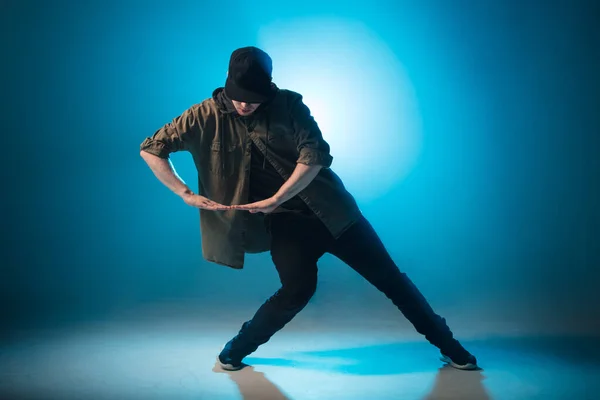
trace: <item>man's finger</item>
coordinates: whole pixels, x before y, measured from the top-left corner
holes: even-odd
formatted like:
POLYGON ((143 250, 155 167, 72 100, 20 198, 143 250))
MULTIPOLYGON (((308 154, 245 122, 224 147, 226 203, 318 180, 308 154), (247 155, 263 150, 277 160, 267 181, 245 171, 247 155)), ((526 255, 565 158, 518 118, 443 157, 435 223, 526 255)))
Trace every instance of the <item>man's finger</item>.
POLYGON ((205 207, 209 207, 212 209, 228 209, 229 207, 225 205, 218 203, 208 200, 210 201, 208 201, 204 203, 205 207))
POLYGON ((255 212, 256 208, 244 207, 236 207, 232 206, 233 209, 243 211, 255 212))
POLYGON ((226 206, 210 201, 204 201, 200 203, 199 207, 202 208, 209 210, 215 210, 222 209, 226 209, 226 206))
POLYGON ((259 208, 257 207, 260 207, 254 204, 247 204, 243 205, 233 206, 239 209, 247 210, 259 208))
POLYGON ((208 206, 204 206, 203 208, 207 210, 216 211, 226 210, 229 208, 226 206, 216 206, 210 205, 208 206))

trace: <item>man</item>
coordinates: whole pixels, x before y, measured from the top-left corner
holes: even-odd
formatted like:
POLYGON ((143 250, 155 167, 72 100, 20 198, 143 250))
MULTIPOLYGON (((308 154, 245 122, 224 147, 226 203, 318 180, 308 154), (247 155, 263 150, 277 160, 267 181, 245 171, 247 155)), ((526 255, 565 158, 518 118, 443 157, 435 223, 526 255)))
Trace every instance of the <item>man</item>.
POLYGON ((270 251, 281 281, 281 288, 261 306, 252 319, 243 323, 238 334, 225 345, 218 357, 219 362, 226 371, 243 368, 242 359, 265 343, 303 309, 315 292, 317 280, 317 260, 327 252, 336 256, 359 273, 392 301, 426 339, 441 350, 443 361, 459 369, 476 369, 476 359, 454 338, 444 319, 437 315, 408 277, 399 270, 370 224, 361 213, 353 197, 345 188, 341 180, 330 168, 332 161, 329 147, 300 94, 278 88, 272 81, 272 59, 263 51, 254 47, 236 49, 231 55, 225 87, 216 89, 211 98, 191 107, 141 143, 141 154, 158 179, 191 206, 199 208, 203 255, 206 260, 239 269, 243 267, 245 254, 270 251), (177 175, 169 159, 169 153, 183 150, 191 152, 198 174, 198 194, 194 193, 177 175))

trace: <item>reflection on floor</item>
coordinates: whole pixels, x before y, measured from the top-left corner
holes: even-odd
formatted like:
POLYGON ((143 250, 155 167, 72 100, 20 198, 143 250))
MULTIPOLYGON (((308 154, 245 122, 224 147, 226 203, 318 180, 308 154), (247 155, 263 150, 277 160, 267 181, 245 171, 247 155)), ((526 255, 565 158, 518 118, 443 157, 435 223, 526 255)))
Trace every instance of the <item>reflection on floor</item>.
POLYGON ((437 350, 423 340, 389 331, 302 331, 286 329, 245 360, 250 366, 238 372, 223 372, 215 363, 215 357, 222 344, 234 334, 233 330, 213 329, 193 323, 170 325, 168 321, 116 322, 74 327, 67 330, 51 330, 15 336, 0 345, 0 399, 241 399, 245 400, 298 399, 464 399, 600 399, 600 339, 577 337, 489 337, 462 341, 480 360, 482 371, 466 372, 444 367, 437 357, 437 350))

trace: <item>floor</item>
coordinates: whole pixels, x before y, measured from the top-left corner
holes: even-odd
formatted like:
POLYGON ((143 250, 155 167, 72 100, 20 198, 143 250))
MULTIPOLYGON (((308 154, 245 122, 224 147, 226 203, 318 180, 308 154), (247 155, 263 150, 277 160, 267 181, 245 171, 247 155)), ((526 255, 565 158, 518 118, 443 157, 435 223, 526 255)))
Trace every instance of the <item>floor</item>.
POLYGON ((544 399, 600 399, 600 338, 569 336, 524 337, 479 335, 462 343, 480 359, 482 371, 466 372, 444 367, 438 359, 436 349, 410 331, 403 332, 368 328, 357 330, 338 329, 334 326, 287 327, 245 361, 252 366, 236 372, 225 372, 215 365, 215 357, 223 343, 234 334, 234 324, 212 324, 209 320, 192 317, 171 322, 166 314, 158 317, 105 321, 14 334, 0 344, 0 399, 42 399, 46 400, 97 399, 241 399, 245 400, 358 399, 496 399, 544 399))

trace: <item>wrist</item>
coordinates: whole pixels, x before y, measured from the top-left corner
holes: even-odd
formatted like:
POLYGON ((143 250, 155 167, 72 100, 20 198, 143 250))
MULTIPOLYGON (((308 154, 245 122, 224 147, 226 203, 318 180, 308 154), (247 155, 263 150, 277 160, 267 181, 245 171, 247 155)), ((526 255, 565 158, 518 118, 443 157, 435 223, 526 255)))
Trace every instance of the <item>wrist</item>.
POLYGON ((277 193, 276 194, 272 196, 272 200, 277 204, 282 204, 284 201, 283 196, 281 194, 277 193))
POLYGON ((191 195, 194 195, 194 192, 190 189, 186 187, 186 188, 183 189, 177 192, 177 193, 180 197, 184 198, 191 195))

